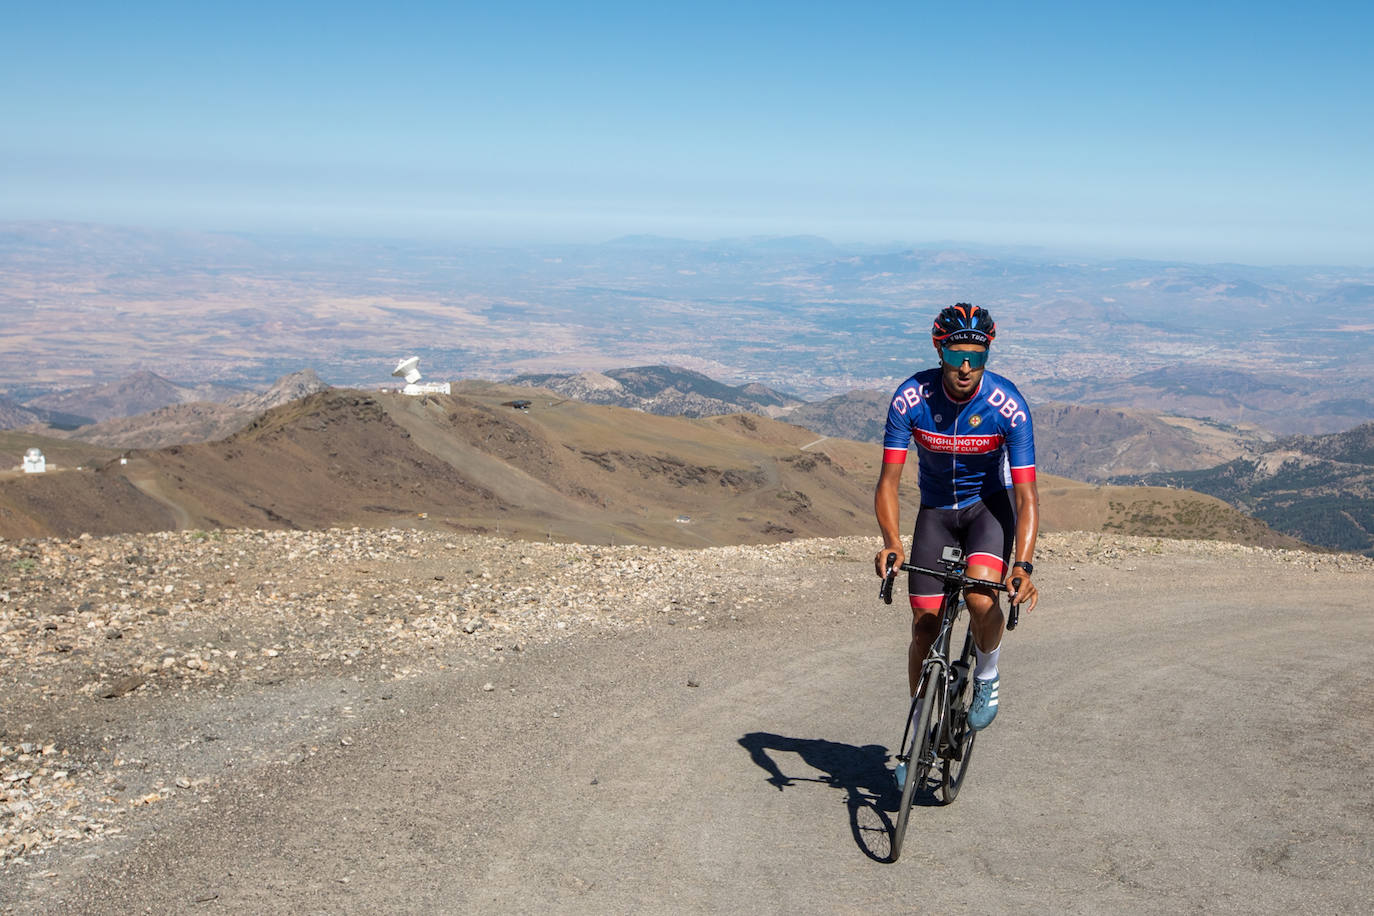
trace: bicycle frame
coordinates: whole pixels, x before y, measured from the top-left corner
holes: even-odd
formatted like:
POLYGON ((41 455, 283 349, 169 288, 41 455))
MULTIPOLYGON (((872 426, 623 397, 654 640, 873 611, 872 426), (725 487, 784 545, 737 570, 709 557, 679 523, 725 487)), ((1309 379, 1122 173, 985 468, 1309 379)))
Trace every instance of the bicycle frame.
MULTIPOLYGON (((939 630, 923 660, 915 694, 912 698, 897 759, 905 774, 896 823, 893 829, 890 861, 896 861, 901 852, 915 788, 925 786, 931 770, 938 767, 942 769, 942 794, 946 805, 954 800, 963 781, 976 733, 970 731, 965 721, 954 722, 955 714, 963 709, 957 700, 963 696, 972 673, 968 665, 974 648, 972 626, 968 629, 957 663, 950 660, 950 639, 964 602, 961 595, 968 586, 1006 592, 1004 584, 967 576, 967 562, 958 549, 946 548, 941 562, 945 569, 937 570, 902 563, 902 571, 928 573, 943 582, 939 630)), ((889 558, 889 565, 880 590, 880 598, 891 604, 895 556, 889 558)), ((1013 604, 1008 617, 1008 629, 1014 626, 1019 608, 1013 604)))
MULTIPOLYGON (((940 575, 945 581, 940 613, 940 629, 922 664, 922 674, 917 683, 927 684, 927 690, 932 689, 938 675, 945 687, 938 692, 940 703, 939 716, 940 730, 930 748, 930 759, 914 762, 931 766, 935 765, 939 747, 947 746, 950 721, 950 699, 962 692, 962 684, 955 675, 950 657, 950 637, 963 605, 962 594, 966 582, 997 585, 967 578, 962 574, 967 565, 961 562, 945 572, 937 573, 931 570, 903 564, 902 569, 930 573, 940 575), (950 576, 957 571, 960 576, 956 579, 950 576)), ((915 716, 909 716, 900 747, 907 747, 915 716)), ((899 755, 899 759, 906 763, 909 774, 916 774, 913 762, 899 755)), ((914 711, 921 698, 919 693, 912 698, 914 711)), ((966 642, 972 639, 971 630, 965 637, 966 642)))

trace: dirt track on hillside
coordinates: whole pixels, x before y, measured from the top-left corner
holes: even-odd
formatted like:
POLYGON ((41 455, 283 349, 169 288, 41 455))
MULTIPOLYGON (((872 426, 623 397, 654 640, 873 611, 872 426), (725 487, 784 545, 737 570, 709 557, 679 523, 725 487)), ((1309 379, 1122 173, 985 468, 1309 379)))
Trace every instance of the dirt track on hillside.
POLYGON ((1374 888, 1374 678, 1366 657, 1374 620, 1365 608, 1374 574, 1368 561, 1132 539, 1095 540, 1089 550, 1067 535, 1051 537, 1038 564, 1045 603, 1004 644, 1002 716, 979 741, 968 784, 954 806, 918 809, 902 861, 882 863, 894 798, 887 774, 903 711, 903 612, 879 604, 863 541, 850 539, 793 567, 762 552, 733 569, 728 601, 706 613, 648 616, 641 626, 579 632, 480 658, 454 648, 453 664, 402 681, 323 670, 287 683, 246 682, 221 694, 174 691, 143 699, 142 730, 121 735, 124 754, 172 760, 192 778, 214 773, 214 789, 191 786, 129 820, 122 836, 53 850, 6 866, 0 897, 6 912, 722 912, 871 912, 879 908, 941 912, 1359 912, 1374 888))

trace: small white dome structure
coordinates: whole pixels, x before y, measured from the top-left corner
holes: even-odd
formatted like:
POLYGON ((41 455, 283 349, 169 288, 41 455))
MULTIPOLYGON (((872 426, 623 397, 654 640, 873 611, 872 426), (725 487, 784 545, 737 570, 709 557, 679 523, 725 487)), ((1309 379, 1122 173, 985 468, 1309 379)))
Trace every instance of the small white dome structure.
POLYGON ((25 453, 23 460, 23 469, 25 473, 44 473, 46 470, 46 460, 44 455, 40 449, 34 447, 28 449, 25 453))

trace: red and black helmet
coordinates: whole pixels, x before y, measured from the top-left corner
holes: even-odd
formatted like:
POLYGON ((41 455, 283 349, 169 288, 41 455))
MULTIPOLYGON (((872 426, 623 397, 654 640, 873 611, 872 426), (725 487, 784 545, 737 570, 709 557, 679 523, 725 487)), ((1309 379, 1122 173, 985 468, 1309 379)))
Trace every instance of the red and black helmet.
POLYGON ((990 347, 996 332, 995 323, 986 309, 966 303, 957 303, 943 309, 935 319, 932 329, 932 338, 935 345, 939 347, 962 343, 980 344, 990 347))

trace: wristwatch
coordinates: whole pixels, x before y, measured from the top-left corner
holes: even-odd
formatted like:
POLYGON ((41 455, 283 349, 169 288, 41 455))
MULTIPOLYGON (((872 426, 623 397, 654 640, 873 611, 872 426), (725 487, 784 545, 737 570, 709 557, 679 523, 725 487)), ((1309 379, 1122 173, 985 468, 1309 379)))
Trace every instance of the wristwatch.
POLYGON ((1033 563, 1026 561, 1017 561, 1012 564, 1013 568, 1022 568, 1028 576, 1033 576, 1033 563))

